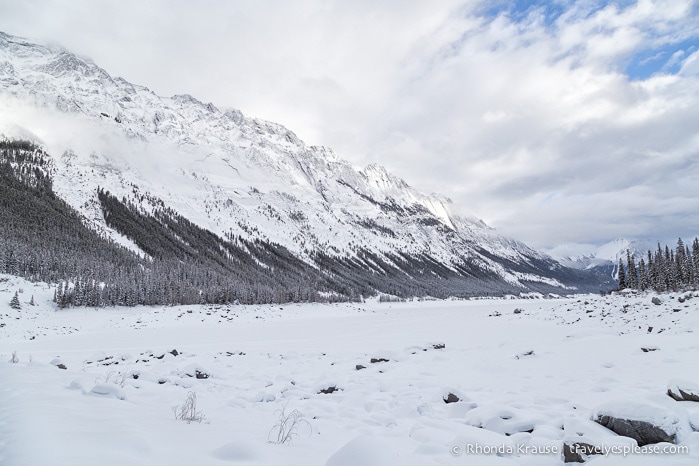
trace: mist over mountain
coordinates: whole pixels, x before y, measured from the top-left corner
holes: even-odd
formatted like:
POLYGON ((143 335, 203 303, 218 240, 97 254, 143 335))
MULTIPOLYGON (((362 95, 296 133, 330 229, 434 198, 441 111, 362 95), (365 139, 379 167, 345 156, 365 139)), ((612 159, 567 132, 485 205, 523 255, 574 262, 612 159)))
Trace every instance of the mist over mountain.
POLYGON ((2 227, 3 268, 23 262, 24 269, 10 272, 41 279, 95 287, 98 282, 130 289, 128 299, 116 292, 106 303, 123 304, 173 302, 277 302, 293 300, 356 299, 381 293, 397 296, 460 296, 516 294, 533 291, 550 292, 596 291, 610 287, 601 273, 571 269, 516 240, 502 236, 479 219, 455 215, 446 196, 422 193, 375 163, 358 169, 327 148, 307 145, 290 130, 272 122, 248 118, 236 109, 222 109, 188 95, 164 97, 110 74, 87 58, 79 57, 59 47, 40 45, 0 32, 0 136, 4 139, 2 157, 8 199, 36 198, 31 207, 40 231, 29 239, 18 203, 4 202, 2 215, 16 219, 2 227), (47 221, 55 211, 76 240, 70 248, 72 261, 63 257, 50 273, 26 266, 31 255, 56 256, 61 235, 47 221))

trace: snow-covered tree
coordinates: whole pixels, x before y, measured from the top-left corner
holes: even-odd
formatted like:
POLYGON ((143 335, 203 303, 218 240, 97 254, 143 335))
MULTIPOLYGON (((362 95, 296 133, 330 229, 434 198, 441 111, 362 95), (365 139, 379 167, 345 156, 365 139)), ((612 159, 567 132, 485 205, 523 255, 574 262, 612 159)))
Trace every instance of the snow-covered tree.
POLYGON ((18 294, 19 293, 15 292, 14 296, 10 302, 10 307, 14 309, 21 309, 21 305, 19 299, 18 294))
POLYGON ((627 248, 627 272, 626 279, 627 287, 635 289, 638 288, 638 277, 636 268, 635 263, 633 257, 627 248))
POLYGON ((642 258, 639 263, 639 278, 638 289, 642 291, 649 288, 649 279, 644 259, 642 258))
POLYGON ((622 259, 620 258, 619 257, 618 270, 618 289, 624 289, 627 287, 626 280, 626 276, 622 259))

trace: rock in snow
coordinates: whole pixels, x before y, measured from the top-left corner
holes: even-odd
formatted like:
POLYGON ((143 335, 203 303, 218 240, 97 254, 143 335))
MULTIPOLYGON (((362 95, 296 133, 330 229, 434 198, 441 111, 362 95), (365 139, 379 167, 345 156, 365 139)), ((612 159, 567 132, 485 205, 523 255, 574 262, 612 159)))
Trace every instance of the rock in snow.
POLYGON ((673 379, 668 383, 667 394, 669 396, 677 401, 690 401, 699 402, 699 384, 679 379, 673 379))
POLYGON ((664 442, 674 443, 677 439, 678 434, 682 434, 690 430, 688 421, 666 408, 649 404, 629 402, 610 402, 599 407, 593 415, 593 419, 603 426, 622 436, 633 438, 637 441, 639 446, 664 442))

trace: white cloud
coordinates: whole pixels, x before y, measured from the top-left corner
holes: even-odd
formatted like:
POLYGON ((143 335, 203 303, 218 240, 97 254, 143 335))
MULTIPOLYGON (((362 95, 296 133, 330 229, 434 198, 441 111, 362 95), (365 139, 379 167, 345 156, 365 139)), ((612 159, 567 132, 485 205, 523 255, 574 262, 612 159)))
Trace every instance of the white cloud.
POLYGON ((696 78, 699 74, 699 51, 696 51, 690 55, 683 61, 679 75, 690 77, 694 76, 696 78))
POLYGON ((514 236, 541 247, 565 242, 605 241, 617 236, 634 235, 663 239, 699 231, 696 209, 699 193, 696 183, 699 143, 694 122, 699 121, 699 58, 689 49, 677 75, 656 75, 642 81, 629 79, 623 71, 635 52, 698 37, 696 1, 640 1, 627 7, 575 1, 552 23, 541 9, 530 9, 526 18, 514 23, 506 11, 494 18, 479 17, 480 3, 462 2, 301 0, 293 2, 215 0, 203 4, 166 0, 106 2, 67 0, 27 0, 12 5, 0 4, 0 31, 54 41, 93 59, 111 73, 149 87, 160 94, 188 93, 217 105, 238 107, 248 114, 283 123, 309 143, 328 145, 358 165, 378 161, 424 191, 438 191, 452 198, 463 212, 476 214, 514 236))

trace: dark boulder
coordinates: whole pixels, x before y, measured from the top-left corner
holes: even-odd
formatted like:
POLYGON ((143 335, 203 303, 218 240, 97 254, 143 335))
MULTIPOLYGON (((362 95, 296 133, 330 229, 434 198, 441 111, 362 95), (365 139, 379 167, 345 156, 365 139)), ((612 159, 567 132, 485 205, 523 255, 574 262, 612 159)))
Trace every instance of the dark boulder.
POLYGON ((640 446, 664 442, 674 443, 675 439, 675 433, 666 432, 663 428, 652 423, 642 420, 628 419, 606 415, 600 415, 594 420, 619 435, 635 439, 640 446))
POLYGON ((673 380, 668 384, 667 395, 676 400, 677 401, 686 401, 699 402, 699 384, 681 380, 673 380))
POLYGON ((455 394, 450 392, 443 397, 444 402, 448 404, 451 403, 459 402, 460 400, 460 398, 456 395, 455 394))
POLYGON ((319 390, 318 394, 331 394, 335 392, 341 390, 334 386, 330 386, 330 387, 323 389, 319 390))

